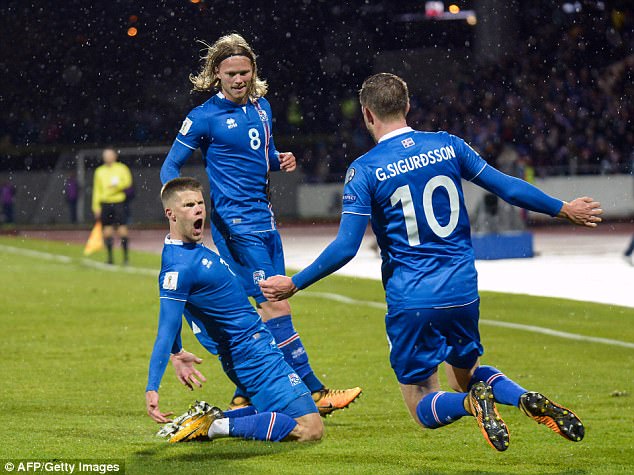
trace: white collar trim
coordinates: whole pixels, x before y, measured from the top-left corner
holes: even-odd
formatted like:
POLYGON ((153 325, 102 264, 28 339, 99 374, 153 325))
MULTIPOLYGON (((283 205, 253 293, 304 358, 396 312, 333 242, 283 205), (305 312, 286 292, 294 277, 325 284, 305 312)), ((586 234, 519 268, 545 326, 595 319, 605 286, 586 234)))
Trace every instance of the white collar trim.
POLYGON ((406 126, 408 127, 403 127, 390 132, 382 136, 378 141, 379 143, 385 140, 387 140, 401 134, 406 133, 413 131, 412 127, 406 126))
POLYGON ((165 238, 164 242, 167 246, 168 244, 175 245, 183 245, 183 241, 181 240, 171 239, 170 235, 168 234, 165 238))

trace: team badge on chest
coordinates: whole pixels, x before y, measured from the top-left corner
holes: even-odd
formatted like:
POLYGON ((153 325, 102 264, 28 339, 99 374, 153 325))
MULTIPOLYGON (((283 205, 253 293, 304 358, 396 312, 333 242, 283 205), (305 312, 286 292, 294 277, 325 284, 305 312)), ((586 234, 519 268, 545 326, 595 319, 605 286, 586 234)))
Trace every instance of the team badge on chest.
POLYGON ((228 129, 232 129, 238 126, 238 125, 235 119, 233 118, 229 118, 226 120, 226 124, 228 129))

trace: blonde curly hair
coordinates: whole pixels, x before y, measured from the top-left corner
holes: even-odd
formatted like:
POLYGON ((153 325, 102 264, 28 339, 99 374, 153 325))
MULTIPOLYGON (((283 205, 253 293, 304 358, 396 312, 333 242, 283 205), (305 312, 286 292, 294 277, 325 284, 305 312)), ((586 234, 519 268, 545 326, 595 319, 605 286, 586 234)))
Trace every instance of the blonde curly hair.
POLYGON ((265 80, 258 78, 256 55, 250 46, 242 36, 236 33, 233 33, 220 37, 212 46, 202 41, 201 42, 207 49, 207 53, 201 59, 205 62, 197 75, 190 74, 189 78, 193 85, 193 91, 209 92, 220 87, 220 79, 217 75, 217 71, 221 62, 229 57, 239 55, 249 58, 253 67, 253 75, 247 91, 249 97, 254 98, 262 97, 268 92, 268 85, 265 80))

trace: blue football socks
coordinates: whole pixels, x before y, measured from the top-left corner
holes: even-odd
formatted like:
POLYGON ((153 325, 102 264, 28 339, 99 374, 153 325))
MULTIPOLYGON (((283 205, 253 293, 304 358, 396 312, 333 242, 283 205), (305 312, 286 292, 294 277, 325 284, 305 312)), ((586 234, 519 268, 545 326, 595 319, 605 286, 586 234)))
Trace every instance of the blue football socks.
POLYGON ((251 439, 265 441, 281 441, 288 436, 298 423, 295 420, 285 414, 276 412, 265 412, 243 417, 229 418, 229 435, 232 437, 241 437, 247 439, 251 439))
POLYGON ((309 363, 308 356, 298 334, 295 330, 292 323, 291 315, 285 315, 280 317, 274 318, 265 323, 273 335, 278 347, 282 352, 285 359, 303 381, 311 392, 315 392, 325 387, 314 373, 309 363))
POLYGON ((477 382, 482 381, 491 386, 495 400, 497 403, 519 407, 520 399, 521 395, 528 391, 510 379, 499 370, 491 366, 481 366, 476 369, 470 382, 470 386, 477 382))
POLYGON ((418 403, 416 411, 419 421, 427 428, 434 429, 454 422, 464 416, 470 415, 464 407, 464 400, 467 395, 466 393, 454 393, 439 391, 427 395, 418 403))

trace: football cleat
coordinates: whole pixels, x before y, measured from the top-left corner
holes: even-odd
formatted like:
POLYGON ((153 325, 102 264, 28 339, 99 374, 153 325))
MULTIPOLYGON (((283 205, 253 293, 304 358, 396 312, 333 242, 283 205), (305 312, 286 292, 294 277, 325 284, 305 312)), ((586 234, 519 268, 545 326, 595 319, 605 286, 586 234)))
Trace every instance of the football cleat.
POLYGON ((527 392, 522 395, 520 399, 520 408, 525 414, 533 419, 540 424, 544 424, 552 430, 568 440, 576 442, 580 441, 584 438, 585 430, 583 424, 574 412, 550 400, 540 393, 534 392, 527 392))
POLYGON ((495 449, 499 451, 504 451, 509 447, 510 435, 508 429, 498 412, 495 403, 492 388, 482 381, 474 384, 468 394, 468 402, 470 406, 472 414, 474 415, 482 433, 489 444, 495 449))
POLYGON ((163 428, 157 433, 157 436, 164 437, 169 437, 169 443, 184 442, 199 439, 207 439, 209 428, 214 420, 224 418, 223 412, 216 407, 214 407, 203 401, 197 401, 190 406, 189 410, 169 423, 165 424, 163 428))
POLYGON ((251 405, 251 401, 246 397, 238 395, 235 395, 230 402, 227 410, 233 410, 249 406, 251 405))
POLYGON ((311 394, 321 416, 325 417, 335 411, 346 408, 358 398, 362 393, 362 389, 359 387, 343 390, 336 390, 324 388, 311 394))

